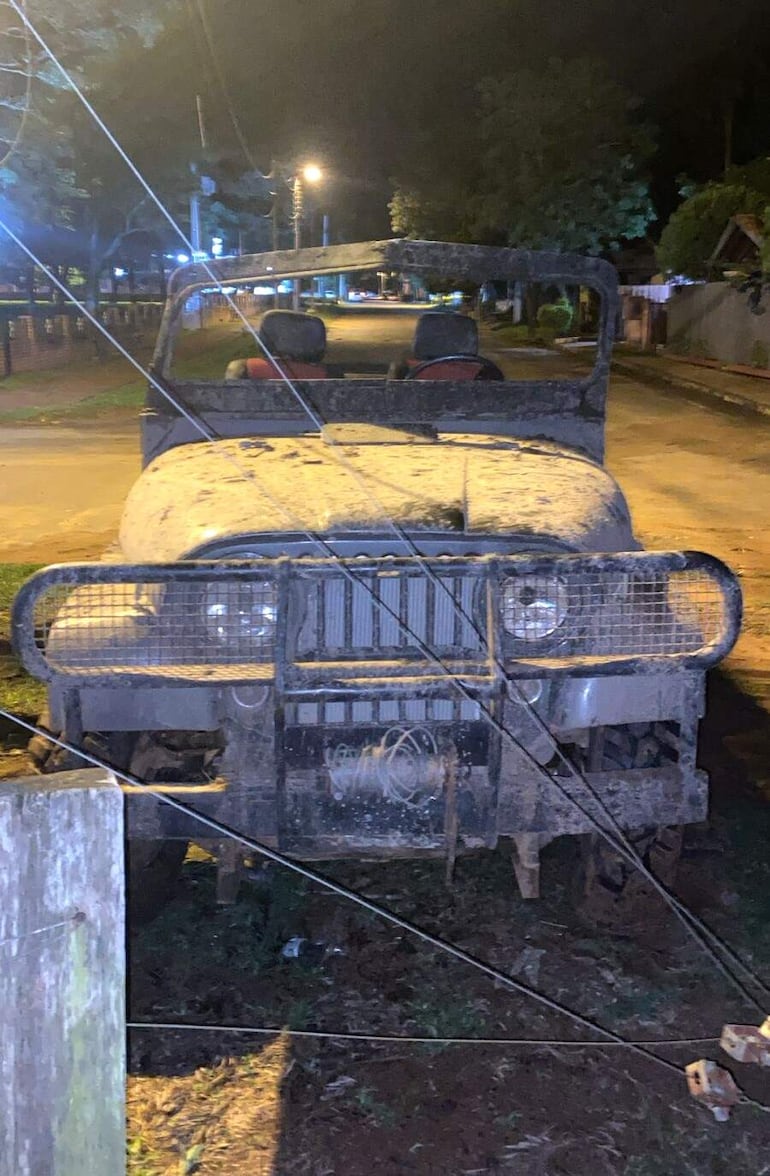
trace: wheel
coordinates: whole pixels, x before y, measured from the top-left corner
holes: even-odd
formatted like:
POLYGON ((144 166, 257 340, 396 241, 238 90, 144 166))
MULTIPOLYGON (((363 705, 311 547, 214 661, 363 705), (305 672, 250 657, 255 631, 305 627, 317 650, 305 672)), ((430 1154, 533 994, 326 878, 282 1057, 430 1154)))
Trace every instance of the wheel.
MULTIPOLYGON (((667 908, 661 895, 636 866, 614 850, 605 838, 596 833, 583 837, 576 882, 576 903, 579 913, 589 921, 619 934, 636 932, 660 920, 667 908)), ((607 731, 601 751, 601 770, 657 767, 669 758, 668 748, 655 736, 653 724, 607 731)), ((682 848, 683 830, 681 826, 651 826, 624 831, 626 838, 646 867, 668 890, 674 884, 682 848)))
MULTIPOLYGON (((27 750, 35 770, 40 774, 49 774, 60 771, 75 770, 87 766, 85 761, 41 735, 34 735, 29 741, 27 750)), ((48 707, 42 711, 37 720, 36 726, 55 735, 61 735, 52 728, 48 707)))
MULTIPOLYGON (((182 867, 188 846, 187 840, 149 839, 127 839, 125 847, 126 907, 128 923, 147 923, 158 914, 173 896, 174 886, 182 867)), ((86 733, 83 739, 83 748, 105 763, 119 770, 130 771, 140 737, 134 732, 86 733)), ((28 751, 34 767, 41 775, 77 769, 88 765, 80 757, 40 735, 34 735, 28 744, 28 751)), ((39 717, 37 726, 56 734, 51 725, 50 714, 46 708, 39 717)))
POLYGON ((189 842, 183 840, 163 840, 131 839, 126 842, 126 907, 128 924, 142 925, 149 922, 156 917, 171 899, 184 862, 189 842))

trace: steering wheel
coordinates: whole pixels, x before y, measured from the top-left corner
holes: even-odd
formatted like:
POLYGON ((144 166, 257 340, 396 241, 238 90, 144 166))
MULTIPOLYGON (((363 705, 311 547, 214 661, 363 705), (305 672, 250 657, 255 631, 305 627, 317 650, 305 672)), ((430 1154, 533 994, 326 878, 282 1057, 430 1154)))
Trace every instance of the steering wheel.
POLYGON ((446 356, 438 357, 424 361, 408 371, 405 379, 410 380, 419 378, 433 367, 444 364, 457 362, 466 363, 475 363, 479 369, 472 381, 486 380, 501 381, 505 379, 504 375, 497 365, 490 360, 482 356, 470 354, 457 354, 446 356))

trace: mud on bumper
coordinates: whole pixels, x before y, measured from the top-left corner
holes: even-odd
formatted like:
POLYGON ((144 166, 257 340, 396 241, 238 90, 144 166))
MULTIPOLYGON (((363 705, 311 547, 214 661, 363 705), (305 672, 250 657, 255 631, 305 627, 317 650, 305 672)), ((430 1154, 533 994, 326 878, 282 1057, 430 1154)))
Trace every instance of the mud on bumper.
MULTIPOLYGON (((453 827, 466 845, 493 845, 499 834, 585 832, 604 806, 626 827, 694 821, 705 816, 706 780, 693 766, 704 670, 728 651, 738 631, 741 598, 734 576, 719 562, 694 553, 640 553, 606 556, 528 556, 430 559, 275 560, 135 566, 73 565, 48 569, 32 579, 17 598, 13 621, 16 647, 29 671, 50 682, 52 708, 71 738, 84 730, 143 732, 148 778, 165 788, 182 788, 198 809, 303 856, 442 850, 453 827), (167 731, 210 733, 205 772, 197 782, 152 769, 167 731), (612 760, 597 745, 597 730, 645 740, 649 762, 637 762, 627 748, 612 760), (539 595, 558 624, 528 631, 527 602, 539 595), (559 751, 587 775, 589 792, 557 762, 559 751)), ((182 815, 145 797, 130 797, 129 826, 140 835, 184 836, 197 832, 182 815)))

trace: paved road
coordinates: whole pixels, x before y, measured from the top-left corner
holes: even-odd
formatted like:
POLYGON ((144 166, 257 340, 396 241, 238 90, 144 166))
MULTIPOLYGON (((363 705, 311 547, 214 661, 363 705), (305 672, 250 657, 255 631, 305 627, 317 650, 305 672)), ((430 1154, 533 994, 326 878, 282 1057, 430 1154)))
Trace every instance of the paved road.
POLYGON ((637 534, 648 547, 705 550, 725 560, 742 576, 746 609, 743 632, 730 663, 742 679, 753 678, 752 693, 761 694, 770 710, 770 531, 767 526, 770 509, 770 423, 741 412, 697 405, 625 378, 613 378, 609 403, 607 438, 607 465, 623 487, 630 504, 637 534))
MULTIPOLYGON (((622 377, 613 380, 609 407, 607 461, 629 499, 637 532, 648 547, 705 549, 726 560, 743 575, 746 600, 746 624, 731 664, 743 679, 753 679, 752 692, 763 695, 770 710, 770 530, 770 423, 726 408, 700 406, 622 377)), ((114 537, 124 496, 139 469, 135 427, 123 424, 113 428, 3 428, 0 435, 0 560, 46 561, 96 557, 114 537)), ((377 329, 378 352, 401 348, 411 333, 411 322, 407 316, 368 315, 330 323, 331 351, 359 356, 365 333, 377 329)))
POLYGON ((7 426, 0 428, 0 560, 18 562, 54 562, 96 557, 114 539, 125 495, 140 470, 137 424, 122 424, 105 427, 7 426))

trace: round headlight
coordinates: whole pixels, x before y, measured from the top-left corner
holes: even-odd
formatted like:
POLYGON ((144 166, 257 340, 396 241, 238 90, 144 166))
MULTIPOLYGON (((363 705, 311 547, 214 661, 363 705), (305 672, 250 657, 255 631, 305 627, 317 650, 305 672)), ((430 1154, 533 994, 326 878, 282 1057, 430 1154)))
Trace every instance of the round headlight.
POLYGON ((508 579, 502 585, 502 619, 505 630, 515 637, 527 641, 537 641, 546 638, 555 632, 564 621, 568 610, 568 593, 564 582, 556 577, 522 576, 508 579))
POLYGON ((227 648, 230 652, 239 653, 246 657, 257 652, 263 652, 273 646, 277 619, 277 598, 276 587, 272 582, 218 581, 207 586, 203 603, 204 621, 208 638, 227 648))

